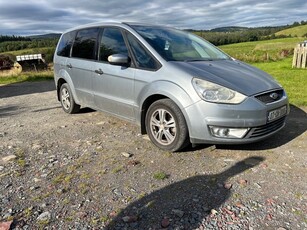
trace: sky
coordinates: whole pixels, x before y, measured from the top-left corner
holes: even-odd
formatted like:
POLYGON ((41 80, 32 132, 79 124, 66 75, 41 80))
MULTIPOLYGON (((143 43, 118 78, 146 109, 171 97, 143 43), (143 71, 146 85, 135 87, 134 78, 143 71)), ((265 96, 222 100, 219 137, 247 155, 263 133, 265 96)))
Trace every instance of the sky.
POLYGON ((34 35, 50 33, 61 33, 68 29, 76 26, 93 22, 108 21, 141 22, 171 26, 181 29, 202 29, 206 30, 226 26, 235 26, 252 27, 271 26, 292 24, 295 22, 307 21, 307 0, 273 0, 269 1, 259 0, 185 0, 89 0, 0 0, 0 34, 5 35, 34 35))

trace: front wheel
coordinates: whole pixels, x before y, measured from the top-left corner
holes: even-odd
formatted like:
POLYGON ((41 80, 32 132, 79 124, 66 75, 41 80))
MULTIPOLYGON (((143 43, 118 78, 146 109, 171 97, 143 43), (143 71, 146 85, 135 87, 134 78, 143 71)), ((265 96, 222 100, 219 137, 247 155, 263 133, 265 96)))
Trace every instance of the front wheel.
POLYGON ((76 104, 75 102, 69 86, 67 83, 65 83, 61 86, 59 96, 60 96, 60 100, 63 110, 67 113, 71 114, 73 113, 77 113, 80 109, 80 105, 76 104))
POLYGON ((185 147, 189 144, 189 139, 188 130, 185 119, 180 109, 174 102, 169 99, 162 99, 153 103, 149 108, 146 115, 145 123, 147 133, 152 142, 158 147, 164 150, 175 152, 185 147))

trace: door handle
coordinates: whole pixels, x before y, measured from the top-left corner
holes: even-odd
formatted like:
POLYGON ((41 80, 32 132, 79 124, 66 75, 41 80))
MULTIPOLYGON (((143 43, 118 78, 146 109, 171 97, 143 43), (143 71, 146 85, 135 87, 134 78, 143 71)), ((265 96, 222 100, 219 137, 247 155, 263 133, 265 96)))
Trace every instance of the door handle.
POLYGON ((72 65, 70 63, 66 65, 67 67, 71 69, 72 67, 72 65))
POLYGON ((95 69, 95 73, 100 74, 98 75, 102 75, 104 72, 100 69, 96 70, 95 69))

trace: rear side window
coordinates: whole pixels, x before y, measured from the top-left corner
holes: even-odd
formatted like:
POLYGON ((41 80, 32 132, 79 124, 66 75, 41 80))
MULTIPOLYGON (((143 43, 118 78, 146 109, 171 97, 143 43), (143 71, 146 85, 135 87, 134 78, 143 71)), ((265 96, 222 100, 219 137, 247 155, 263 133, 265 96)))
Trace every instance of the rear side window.
POLYGON ((102 35, 101 40, 100 49, 99 54, 100 52, 100 58, 99 60, 108 62, 108 56, 115 54, 123 54, 128 56, 128 50, 125 44, 124 39, 120 30, 116 28, 105 28, 102 35))
POLYGON ((67 33, 62 36, 58 46, 57 53, 58 57, 59 56, 69 57, 70 55, 71 46, 72 46, 75 35, 75 32, 70 32, 68 33, 67 33))
POLYGON ((73 43, 72 57, 74 57, 86 59, 95 59, 96 41, 98 36, 99 30, 99 28, 87 28, 89 29, 85 29, 78 31, 75 40, 74 45, 73 43))

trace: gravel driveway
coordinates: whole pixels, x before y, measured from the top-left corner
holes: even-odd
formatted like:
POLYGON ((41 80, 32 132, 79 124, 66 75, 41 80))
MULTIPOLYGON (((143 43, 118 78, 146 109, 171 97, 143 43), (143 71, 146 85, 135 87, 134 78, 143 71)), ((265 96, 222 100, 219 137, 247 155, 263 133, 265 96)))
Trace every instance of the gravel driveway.
POLYGON ((24 83, 0 86, 0 229, 164 229, 307 229, 307 131, 306 108, 299 108, 292 106, 287 125, 280 133, 262 142, 240 146, 220 146, 202 145, 177 153, 165 152, 154 147, 147 138, 141 135, 137 126, 99 112, 83 108, 79 114, 69 115, 63 112, 57 99, 53 80, 44 82, 24 83))

